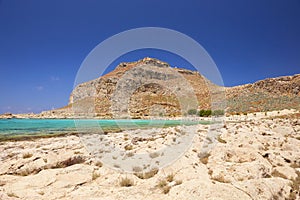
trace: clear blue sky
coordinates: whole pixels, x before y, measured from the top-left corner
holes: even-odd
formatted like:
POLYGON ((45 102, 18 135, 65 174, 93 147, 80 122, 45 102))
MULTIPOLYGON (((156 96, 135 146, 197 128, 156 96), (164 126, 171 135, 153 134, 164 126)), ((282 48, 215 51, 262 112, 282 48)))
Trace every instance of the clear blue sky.
MULTIPOLYGON (((221 73, 225 85, 229 86, 252 82, 269 77, 300 73, 300 0, 203 0, 186 1, 178 0, 169 1, 155 0, 111 0, 107 1, 97 0, 48 0, 0 0, 0 86, 1 90, 0 105, 0 113, 7 112, 37 112, 66 105, 73 86, 75 76, 83 60, 92 49, 102 41, 115 34, 129 29, 149 26, 169 28, 182 32, 193 38, 203 46, 215 61, 221 73)), ((135 60, 148 55, 164 59, 174 65, 181 64, 179 60, 168 58, 167 54, 160 54, 156 51, 134 53, 124 57, 125 61, 135 60)))

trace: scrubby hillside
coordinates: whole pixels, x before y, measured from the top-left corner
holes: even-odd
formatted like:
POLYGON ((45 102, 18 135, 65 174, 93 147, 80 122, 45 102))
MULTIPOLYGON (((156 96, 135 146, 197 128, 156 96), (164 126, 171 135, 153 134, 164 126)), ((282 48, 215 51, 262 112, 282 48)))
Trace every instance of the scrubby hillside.
MULTIPOLYGON (((215 85, 198 72, 180 68, 171 67, 168 63, 152 58, 145 58, 139 61, 119 64, 113 71, 98 78, 78 85, 71 93, 68 105, 62 108, 50 111, 45 111, 38 115, 27 115, 24 117, 59 118, 93 117, 104 118, 144 118, 156 116, 172 117, 186 115, 190 109, 195 109, 199 110, 203 109, 208 110, 222 109, 229 113, 244 113, 288 109, 300 109, 300 74, 262 80, 255 83, 232 87, 223 87, 215 85)), ((15 117, 6 114, 4 117, 15 117)))

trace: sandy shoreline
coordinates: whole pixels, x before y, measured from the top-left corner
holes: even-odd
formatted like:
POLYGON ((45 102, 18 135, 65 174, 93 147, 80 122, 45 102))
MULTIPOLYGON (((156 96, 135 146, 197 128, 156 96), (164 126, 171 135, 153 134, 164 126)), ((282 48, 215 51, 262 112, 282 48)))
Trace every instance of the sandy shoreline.
MULTIPOLYGON (((126 131, 110 135, 110 139, 129 154, 137 154, 146 149, 152 152, 173 141, 176 134, 186 130, 194 133, 194 138, 192 144, 180 158, 170 165, 162 169, 148 173, 127 173, 112 169, 110 165, 92 156, 82 143, 81 138, 75 135, 49 138, 40 138, 33 141, 8 141, 0 143, 0 199, 153 199, 268 199, 299 199, 300 171, 300 121, 297 111, 282 111, 278 112, 262 113, 251 116, 231 116, 226 119, 226 123, 221 129, 217 130, 218 136, 215 141, 208 137, 209 125, 194 125, 181 130, 181 127, 172 127, 161 129, 153 129, 153 133, 158 137, 150 140, 137 140, 133 137, 131 132, 126 131), (203 154, 203 146, 211 143, 215 143, 209 154, 203 154)), ((140 133, 147 130, 139 130, 140 133)))

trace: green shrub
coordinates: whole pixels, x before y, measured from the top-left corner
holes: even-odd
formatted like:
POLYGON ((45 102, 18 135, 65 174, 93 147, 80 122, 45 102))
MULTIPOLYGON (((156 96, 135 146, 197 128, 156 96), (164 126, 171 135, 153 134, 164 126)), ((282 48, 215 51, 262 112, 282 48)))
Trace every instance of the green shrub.
POLYGON ((212 113, 213 116, 220 116, 224 115, 225 111, 224 113, 224 110, 214 110, 212 113))
POLYGON ((201 117, 208 117, 212 115, 212 111, 210 110, 203 110, 203 109, 199 111, 198 115, 201 117))
POLYGON ((197 110, 195 109, 191 109, 189 110, 188 111, 188 115, 196 115, 197 114, 197 110))

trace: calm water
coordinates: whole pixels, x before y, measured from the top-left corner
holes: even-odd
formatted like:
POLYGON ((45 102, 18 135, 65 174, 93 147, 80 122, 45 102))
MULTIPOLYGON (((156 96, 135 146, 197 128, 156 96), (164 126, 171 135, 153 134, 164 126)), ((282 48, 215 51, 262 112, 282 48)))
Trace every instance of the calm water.
POLYGON ((162 127, 174 126, 183 124, 188 125, 196 124, 200 122, 187 121, 177 120, 89 120, 57 119, 0 119, 0 137, 30 135, 36 135, 59 134, 63 133, 84 132, 93 132, 91 131, 100 132, 101 130, 108 131, 122 129, 122 130, 127 129, 145 128, 162 127))

